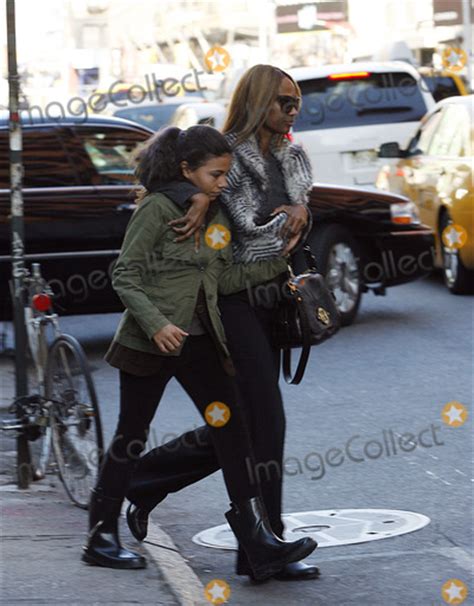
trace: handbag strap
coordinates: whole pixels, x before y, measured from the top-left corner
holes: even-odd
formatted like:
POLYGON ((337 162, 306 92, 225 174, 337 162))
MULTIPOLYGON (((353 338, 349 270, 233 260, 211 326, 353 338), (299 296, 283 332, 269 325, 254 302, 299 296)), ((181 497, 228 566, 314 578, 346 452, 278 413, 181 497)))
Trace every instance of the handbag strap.
MULTIPOLYGON (((285 380, 288 384, 296 385, 300 383, 303 377, 308 362, 311 349, 310 332, 310 327, 306 312, 301 302, 297 300, 296 305, 297 312, 301 321, 303 341, 301 355, 295 372, 292 378, 291 365, 291 348, 283 349, 282 367, 285 380)), ((311 249, 310 245, 306 243, 303 248, 306 263, 310 272, 314 273, 318 272, 316 259, 311 249)), ((291 266, 289 266, 290 276, 294 276, 291 266)))
POLYGON ((283 350, 283 354, 282 367, 285 380, 288 384, 296 385, 300 383, 304 375, 311 350, 310 327, 306 312, 301 302, 297 300, 296 303, 296 309, 300 319, 302 328, 302 333, 303 341, 301 355, 295 372, 292 378, 291 367, 291 349, 289 348, 283 350))
POLYGON ((314 254, 309 244, 306 243, 303 248, 306 263, 308 267, 309 272, 313 273, 317 273, 318 271, 317 266, 317 262, 314 254))

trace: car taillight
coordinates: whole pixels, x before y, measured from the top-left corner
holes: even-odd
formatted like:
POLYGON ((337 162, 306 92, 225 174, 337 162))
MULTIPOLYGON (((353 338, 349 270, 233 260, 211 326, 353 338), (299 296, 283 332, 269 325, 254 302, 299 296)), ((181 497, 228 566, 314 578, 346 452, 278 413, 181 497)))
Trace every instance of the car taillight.
POLYGON ((409 202, 405 203, 390 204, 391 218, 392 222, 398 224, 419 224, 420 220, 417 207, 413 202, 409 202))
POLYGON ((35 310, 41 312, 45 312, 49 310, 52 306, 52 302, 50 296, 44 293, 35 294, 32 298, 32 305, 35 310))
POLYGON ((371 76, 371 73, 365 71, 362 71, 358 72, 353 72, 333 74, 329 75, 328 78, 332 80, 337 80, 358 79, 367 78, 371 76))

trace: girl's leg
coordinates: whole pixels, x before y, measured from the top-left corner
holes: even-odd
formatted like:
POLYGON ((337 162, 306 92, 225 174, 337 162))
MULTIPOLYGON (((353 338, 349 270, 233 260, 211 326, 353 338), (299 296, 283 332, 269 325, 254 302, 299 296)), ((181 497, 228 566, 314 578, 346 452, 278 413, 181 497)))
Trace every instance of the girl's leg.
POLYGON ((126 496, 134 464, 145 447, 149 427, 165 388, 172 375, 169 368, 170 364, 163 364, 162 368, 159 373, 150 376, 140 377, 120 371, 120 411, 118 423, 114 436, 105 456, 97 483, 103 494, 115 498, 122 498, 126 496))
MULTIPOLYGON (((120 384, 121 394, 119 422, 114 437, 105 457, 96 488, 92 492, 89 508, 89 533, 87 543, 84 547, 82 559, 89 564, 121 569, 142 568, 146 566, 146 560, 140 555, 123 547, 120 542, 118 524, 122 503, 127 491, 134 460, 138 458, 145 445, 148 428, 170 375, 162 370, 152 377, 137 377, 124 372, 120 372, 120 384)), ((171 367, 171 362, 162 366, 171 367)))
POLYGON ((216 413, 208 423, 209 431, 219 463, 222 468, 227 489, 231 500, 237 501, 259 495, 258 483, 255 478, 253 456, 247 427, 237 400, 234 381, 224 373, 213 342, 208 336, 191 337, 188 342, 188 346, 183 355, 176 377, 205 419, 206 410, 216 413), (224 411, 220 416, 220 411, 224 411))
POLYGON ((127 499, 149 513, 167 494, 177 491, 218 471, 220 467, 209 431, 209 427, 205 425, 182 435, 162 445, 151 450, 141 457, 133 471, 127 499))

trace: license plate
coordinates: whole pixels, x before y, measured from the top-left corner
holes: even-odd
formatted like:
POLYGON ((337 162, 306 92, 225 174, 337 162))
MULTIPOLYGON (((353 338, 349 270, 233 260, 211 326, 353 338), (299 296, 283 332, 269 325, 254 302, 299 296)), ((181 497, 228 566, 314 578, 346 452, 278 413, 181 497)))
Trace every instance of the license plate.
POLYGON ((378 157, 375 150, 360 150, 362 151, 351 152, 352 166, 357 167, 367 166, 376 163, 378 157))

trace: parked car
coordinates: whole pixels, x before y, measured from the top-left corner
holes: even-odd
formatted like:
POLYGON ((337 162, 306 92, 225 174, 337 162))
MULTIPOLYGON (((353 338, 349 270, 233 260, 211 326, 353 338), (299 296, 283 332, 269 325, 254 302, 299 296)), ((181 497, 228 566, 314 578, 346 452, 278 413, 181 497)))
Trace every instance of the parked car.
POLYGON ((453 294, 472 293, 474 282, 474 197, 473 174, 474 138, 474 95, 458 97, 449 97, 440 102, 424 118, 418 130, 405 149, 401 149, 396 141, 382 144, 379 153, 380 158, 399 159, 393 168, 390 164, 381 168, 376 184, 380 189, 404 194, 416 204, 422 221, 434 229, 436 246, 435 264, 442 269, 446 285, 453 294), (460 249, 443 243, 442 232, 451 224, 459 225, 465 232, 466 242, 460 249))
MULTIPOLYGON (((135 207, 131 168, 127 160, 133 149, 152 134, 151 130, 121 119, 92 117, 85 122, 77 118, 24 124, 23 132, 24 154, 25 251, 28 261, 40 260, 44 274, 56 294, 59 311, 66 314, 111 312, 121 310, 121 305, 111 288, 110 274, 121 245, 126 226, 135 207)), ((398 195, 331 185, 314 185, 310 205, 314 218, 314 229, 310 236, 321 272, 326 275, 334 293, 345 324, 350 323, 356 315, 362 293, 370 289, 377 294, 385 294, 385 288, 407 282, 424 275, 432 269, 432 252, 433 238, 431 230, 419 224, 413 203, 398 195)), ((6 294, 11 271, 10 250, 8 139, 7 119, 0 117, 0 286, 6 294)), ((0 318, 11 316, 9 297, 3 297, 0 318)))
POLYGON ((218 103, 196 103, 179 105, 169 122, 170 125, 176 126, 182 129, 186 129, 197 124, 207 124, 221 130, 225 122, 226 110, 224 106, 218 103))
POLYGON ((425 67, 420 67, 418 70, 426 84, 426 86, 436 102, 449 97, 469 94, 466 83, 463 77, 460 75, 448 70, 437 70, 433 68, 425 67))
POLYGON ((195 103, 200 103, 204 100, 200 95, 193 96, 164 97, 161 102, 153 101, 143 101, 140 103, 127 103, 121 107, 114 105, 108 105, 106 112, 109 115, 135 122, 152 130, 156 131, 165 126, 169 125, 172 118, 177 109, 183 104, 189 105, 195 103))
POLYGON ((389 140, 398 141, 402 146, 412 136, 422 117, 435 104, 432 95, 426 89, 417 70, 404 61, 388 62, 368 62, 296 68, 289 71, 301 88, 303 100, 302 109, 295 122, 293 132, 295 142, 302 144, 310 157, 315 177, 320 182, 350 185, 373 185, 379 168, 377 151, 382 142, 389 140))

